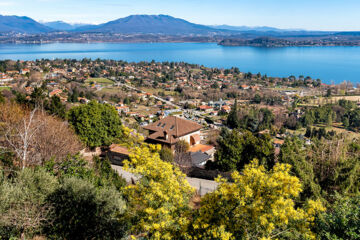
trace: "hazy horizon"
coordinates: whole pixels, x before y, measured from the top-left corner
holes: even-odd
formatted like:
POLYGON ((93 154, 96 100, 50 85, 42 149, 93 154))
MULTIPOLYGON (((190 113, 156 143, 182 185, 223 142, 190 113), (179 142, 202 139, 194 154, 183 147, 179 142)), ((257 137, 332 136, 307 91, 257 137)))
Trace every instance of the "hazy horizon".
POLYGON ((297 29, 327 31, 360 31, 360 27, 357 23, 360 19, 358 12, 360 8, 360 2, 353 0, 345 0, 341 2, 334 0, 305 0, 300 2, 288 0, 275 0, 271 2, 267 0, 243 0, 241 1, 229 0, 218 1, 212 0, 205 1, 201 0, 168 1, 164 2, 157 0, 148 1, 144 0, 135 0, 131 2, 120 0, 79 0, 75 2, 68 0, 35 0, 31 1, 23 0, 0 0, 0 15, 9 15, 28 16, 40 22, 62 21, 70 23, 99 24, 131 15, 138 14, 144 14, 155 15, 162 14, 184 19, 190 22, 206 25, 223 25, 256 27, 261 26, 265 26, 283 29, 297 29))

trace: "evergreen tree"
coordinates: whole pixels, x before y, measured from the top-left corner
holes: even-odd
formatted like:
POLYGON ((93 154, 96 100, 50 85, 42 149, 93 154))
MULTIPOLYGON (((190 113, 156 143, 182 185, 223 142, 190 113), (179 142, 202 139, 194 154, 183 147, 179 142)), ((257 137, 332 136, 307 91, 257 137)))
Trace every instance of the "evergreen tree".
POLYGON ((235 102, 233 106, 232 107, 227 119, 226 124, 229 128, 235 129, 240 127, 240 123, 238 117, 237 100, 235 100, 235 102))
POLYGON ((71 125, 74 127, 75 131, 79 136, 82 141, 89 147, 108 146, 118 139, 122 137, 122 126, 120 118, 115 108, 110 105, 97 103, 96 101, 92 101, 88 104, 71 108, 68 115, 68 119, 71 125))
POLYGON ((5 102, 5 98, 3 96, 1 92, 0 93, 0 103, 4 103, 5 102))
POLYGON ((53 114, 63 119, 66 117, 66 108, 64 104, 63 104, 58 96, 53 96, 50 101, 48 105, 45 107, 47 111, 51 114, 53 114))
POLYGON ((244 131, 242 134, 235 130, 230 131, 225 129, 223 129, 221 134, 218 140, 217 139, 218 147, 217 151, 215 154, 215 164, 219 170, 224 171, 237 170, 241 171, 245 165, 249 163, 254 159, 258 159, 260 163, 270 169, 274 164, 274 148, 271 139, 269 135, 264 135, 256 136, 249 131, 244 131))

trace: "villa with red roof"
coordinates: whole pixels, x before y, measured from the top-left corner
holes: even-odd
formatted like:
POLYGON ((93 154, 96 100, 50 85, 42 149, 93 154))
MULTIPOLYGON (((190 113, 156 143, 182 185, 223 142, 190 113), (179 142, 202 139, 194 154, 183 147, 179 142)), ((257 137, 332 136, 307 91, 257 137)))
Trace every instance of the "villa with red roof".
POLYGON ((202 126, 192 121, 177 117, 173 116, 169 116, 156 122, 146 126, 143 128, 149 131, 149 135, 145 141, 152 144, 159 144, 165 146, 169 148, 174 149, 175 145, 178 141, 183 140, 187 142, 190 146, 194 146, 200 143, 201 138, 200 137, 200 131, 202 126))

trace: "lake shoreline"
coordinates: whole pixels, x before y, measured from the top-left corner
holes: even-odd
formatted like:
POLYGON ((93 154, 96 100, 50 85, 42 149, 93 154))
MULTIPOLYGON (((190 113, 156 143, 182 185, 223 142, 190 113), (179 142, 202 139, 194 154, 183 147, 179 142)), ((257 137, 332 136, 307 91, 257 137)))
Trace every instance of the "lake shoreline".
POLYGON ((246 46, 239 46, 235 47, 221 46, 216 43, 201 43, 188 42, 184 43, 53 43, 31 44, 0 44, 0 59, 23 60, 33 60, 45 58, 50 59, 63 58, 72 59, 95 58, 121 60, 131 62, 150 61, 154 60, 160 62, 184 62, 202 65, 208 67, 213 67, 226 68, 237 67, 243 72, 262 73, 260 74, 276 77, 301 76, 309 76, 315 79, 319 78, 325 83, 330 84, 343 82, 344 80, 353 82, 355 84, 360 82, 360 47, 352 47, 348 46, 342 47, 335 46, 288 47, 270 48, 246 46))

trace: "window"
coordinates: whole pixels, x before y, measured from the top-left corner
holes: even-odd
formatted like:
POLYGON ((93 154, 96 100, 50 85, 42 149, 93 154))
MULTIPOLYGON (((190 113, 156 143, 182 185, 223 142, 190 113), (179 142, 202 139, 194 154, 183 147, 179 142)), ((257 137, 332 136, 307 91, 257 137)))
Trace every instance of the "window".
POLYGON ((170 130, 174 129, 175 126, 173 124, 170 129, 170 130))
POLYGON ((163 129, 166 124, 165 123, 161 126, 163 129))
POLYGON ((157 126, 158 127, 162 124, 160 123, 158 123, 157 126))

